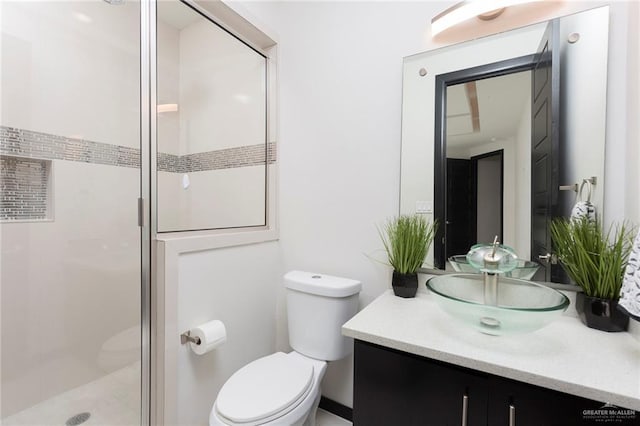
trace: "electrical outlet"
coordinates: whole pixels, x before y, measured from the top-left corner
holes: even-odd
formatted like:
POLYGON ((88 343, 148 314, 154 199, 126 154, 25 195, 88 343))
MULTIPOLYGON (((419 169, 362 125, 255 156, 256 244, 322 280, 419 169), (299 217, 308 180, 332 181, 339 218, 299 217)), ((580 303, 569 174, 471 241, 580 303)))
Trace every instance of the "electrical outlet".
POLYGON ((433 203, 429 201, 416 201, 415 213, 418 214, 429 214, 433 213, 433 203))

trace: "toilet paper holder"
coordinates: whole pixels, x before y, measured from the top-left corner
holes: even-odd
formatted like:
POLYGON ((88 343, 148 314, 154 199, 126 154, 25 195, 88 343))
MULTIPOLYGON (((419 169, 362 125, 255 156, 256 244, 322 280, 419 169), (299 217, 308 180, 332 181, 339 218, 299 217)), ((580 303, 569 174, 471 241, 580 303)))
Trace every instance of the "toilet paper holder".
POLYGON ((225 342, 226 342, 226 329, 224 323, 219 320, 212 320, 191 328, 180 335, 180 340, 182 345, 187 344, 191 350, 197 355, 202 355, 215 349, 225 342))
POLYGON ((199 345, 201 344, 201 340, 200 338, 196 336, 196 337, 191 336, 191 332, 190 330, 185 332, 180 335, 180 340, 181 344, 186 344, 190 342, 199 345))

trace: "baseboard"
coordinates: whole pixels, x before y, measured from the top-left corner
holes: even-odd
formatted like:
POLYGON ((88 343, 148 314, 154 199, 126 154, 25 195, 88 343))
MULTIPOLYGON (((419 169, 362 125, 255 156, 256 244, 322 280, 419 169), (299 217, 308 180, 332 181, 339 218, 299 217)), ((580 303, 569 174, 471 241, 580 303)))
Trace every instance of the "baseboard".
POLYGON ((337 402, 322 396, 319 404, 319 408, 331 413, 342 418, 351 422, 353 421, 353 409, 337 402))

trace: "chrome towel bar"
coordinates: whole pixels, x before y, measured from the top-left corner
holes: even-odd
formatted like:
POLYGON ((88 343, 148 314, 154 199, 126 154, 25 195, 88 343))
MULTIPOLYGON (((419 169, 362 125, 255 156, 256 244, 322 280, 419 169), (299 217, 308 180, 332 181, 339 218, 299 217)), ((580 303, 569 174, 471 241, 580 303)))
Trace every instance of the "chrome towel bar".
POLYGON ((575 184, 567 185, 563 185, 559 186, 559 190, 562 191, 571 191, 578 192, 580 187, 580 185, 583 184, 587 183, 591 185, 596 185, 597 181, 597 177, 596 176, 592 176, 592 177, 585 179, 582 180, 581 184, 576 183, 575 184))

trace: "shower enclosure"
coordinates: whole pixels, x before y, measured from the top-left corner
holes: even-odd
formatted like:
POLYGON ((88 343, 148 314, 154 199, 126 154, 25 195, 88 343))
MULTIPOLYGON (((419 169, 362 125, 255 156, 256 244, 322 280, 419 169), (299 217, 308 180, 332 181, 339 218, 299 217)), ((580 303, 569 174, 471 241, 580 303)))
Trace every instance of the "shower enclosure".
POLYGON ((150 223, 144 210, 139 213, 139 199, 149 198, 149 89, 144 77, 149 68, 146 38, 151 6, 148 2, 88 0, 84 1, 1 1, 1 85, 0 136, 1 186, 0 211, 1 271, 0 422, 4 425, 92 424, 115 425, 147 425, 149 412, 149 353, 150 223))
MULTIPOLYGON (((168 394, 176 389, 164 389, 166 348, 179 342, 167 334, 162 302, 158 307, 160 330, 156 333, 152 319, 152 287, 162 291, 164 282, 153 285, 155 236, 177 239, 187 231, 207 232, 242 228, 266 232, 272 239, 275 230, 274 195, 275 132, 271 132, 269 87, 274 87, 273 63, 263 49, 275 46, 275 42, 246 22, 243 28, 259 41, 257 47, 214 19, 217 14, 239 22, 222 3, 185 0, 95 0, 43 1, 1 0, 0 5, 0 188, 0 423, 4 425, 145 425, 162 423, 168 394)), ((154 294, 161 301, 165 293, 154 294)))

